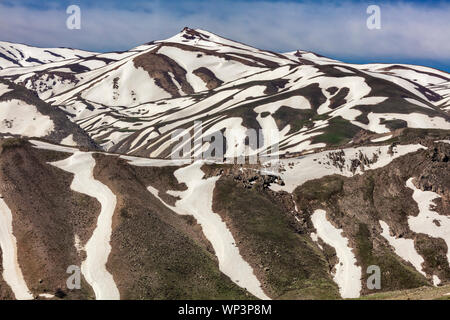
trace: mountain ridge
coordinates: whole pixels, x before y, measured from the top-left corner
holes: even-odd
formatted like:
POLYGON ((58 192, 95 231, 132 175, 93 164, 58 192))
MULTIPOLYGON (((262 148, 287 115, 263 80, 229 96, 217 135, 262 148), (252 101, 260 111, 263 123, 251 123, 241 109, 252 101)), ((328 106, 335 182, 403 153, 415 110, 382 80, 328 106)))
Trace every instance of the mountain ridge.
POLYGON ((55 299, 247 299, 340 299, 391 296, 391 292, 427 287, 447 288, 450 278, 450 81, 447 73, 425 67, 394 64, 349 64, 297 49, 294 53, 278 53, 257 49, 199 29, 184 28, 182 32, 165 40, 150 42, 125 52, 95 53, 80 57, 69 51, 66 59, 0 69, 0 215, 7 229, 0 229, 0 299, 55 299), (79 271, 81 289, 72 289, 66 281, 68 267, 79 271), (368 286, 370 266, 380 268, 381 288, 368 286))
MULTIPOLYGON (((353 103, 360 110, 351 113, 361 113, 363 104, 372 99, 364 99, 364 95, 375 89, 365 83, 370 81, 379 87, 391 86, 402 99, 394 98, 391 93, 386 96, 392 103, 405 105, 397 108, 401 114, 405 108, 415 109, 430 116, 434 114, 447 119, 447 97, 428 89, 423 85, 439 86, 439 92, 448 93, 441 73, 433 74, 420 68, 416 70, 392 65, 390 71, 378 71, 379 65, 359 66, 339 63, 333 60, 324 62, 322 57, 311 58, 312 53, 304 53, 302 58, 267 52, 227 40, 202 30, 186 29, 169 39, 134 48, 126 57, 82 73, 86 76, 64 72, 66 68, 62 65, 48 71, 42 70, 42 75, 36 79, 23 74, 14 76, 9 73, 7 77, 30 88, 36 87, 36 82, 41 83, 37 93, 49 103, 64 109, 107 150, 145 156, 160 157, 170 150, 151 150, 167 138, 157 127, 148 125, 150 117, 159 123, 172 123, 171 117, 167 113, 158 118, 155 110, 178 112, 180 119, 186 111, 191 114, 201 107, 194 102, 208 100, 210 105, 223 105, 217 111, 211 110, 210 115, 215 117, 225 114, 240 114, 248 101, 254 100, 257 106, 265 99, 284 105, 283 94, 298 100, 321 96, 310 108, 304 101, 299 111, 291 109, 288 101, 279 111, 297 118, 296 123, 289 123, 291 133, 294 126, 301 128, 301 122, 314 122, 314 117, 336 119, 345 111, 345 104, 353 103), (62 89, 49 88, 48 77, 59 79, 69 78, 63 81, 62 89), (350 86, 332 84, 338 77, 347 78, 350 86), (421 79, 417 82, 402 77, 405 72, 421 79), (353 93, 351 85, 360 90, 365 87, 365 94, 353 93), (324 98, 333 103, 328 106, 319 104, 324 98), (110 96, 98 97, 99 92, 110 92, 110 96), (429 111, 416 107, 425 105, 435 111, 429 111), (297 85, 305 75, 310 78, 297 85), (325 87, 314 89, 314 84, 325 87), (313 109, 306 114, 302 109, 313 109), (406 94, 410 102, 403 99, 406 94), (308 64, 303 63, 308 56, 308 64), (267 87, 261 91, 261 85, 267 87), (436 108, 436 101, 440 102, 436 108), (145 143, 147 137, 151 138, 145 143)), ((230 124, 235 130, 248 129, 277 129, 280 136, 283 128, 276 126, 284 121, 279 113, 274 119, 257 119, 258 112, 245 110, 244 125, 230 124)), ((355 125, 364 130, 374 130, 366 125, 371 123, 366 117, 357 122, 353 117, 346 116, 342 121, 350 122, 347 126, 355 125)), ((308 136, 309 132, 296 137, 281 135, 279 143, 288 144, 293 141, 302 141, 302 136, 308 136)), ((433 126, 424 116, 425 127, 433 126)), ((400 122, 406 119, 391 119, 400 122)), ((225 123, 221 129, 227 131, 225 123)), ((382 93, 378 99, 384 98, 382 93)))

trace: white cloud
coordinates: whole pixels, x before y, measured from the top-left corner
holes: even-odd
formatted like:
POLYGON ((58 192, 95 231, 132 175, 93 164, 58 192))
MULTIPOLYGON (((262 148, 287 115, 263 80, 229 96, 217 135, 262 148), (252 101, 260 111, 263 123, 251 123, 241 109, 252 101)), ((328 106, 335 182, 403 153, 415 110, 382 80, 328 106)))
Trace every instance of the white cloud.
POLYGON ((185 1, 177 6, 154 2, 145 5, 147 10, 135 10, 131 11, 112 8, 105 10, 99 8, 82 6, 82 30, 69 30, 65 28, 66 13, 64 9, 37 10, 18 6, 12 7, 0 6, 0 32, 2 40, 45 46, 67 46, 95 50, 124 50, 149 41, 168 37, 178 32, 185 26, 205 29, 229 38, 247 43, 260 48, 278 51, 289 51, 299 49, 314 51, 333 57, 363 58, 368 57, 392 57, 402 59, 426 59, 450 62, 450 4, 443 3, 427 7, 403 3, 380 4, 382 24, 381 30, 370 30, 366 28, 367 4, 312 2, 305 3, 254 1, 250 2, 240 1, 227 2, 223 1, 213 1, 203 2, 185 1))

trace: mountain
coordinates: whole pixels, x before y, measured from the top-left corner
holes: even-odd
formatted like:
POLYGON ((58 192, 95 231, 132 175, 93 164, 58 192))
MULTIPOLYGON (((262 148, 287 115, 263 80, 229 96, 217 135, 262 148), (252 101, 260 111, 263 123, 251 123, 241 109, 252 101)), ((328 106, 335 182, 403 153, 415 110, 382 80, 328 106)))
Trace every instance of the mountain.
POLYGON ((54 62, 73 59, 78 59, 92 55, 94 53, 67 48, 40 48, 19 44, 0 41, 0 69, 15 67, 26 67, 42 65, 54 62))
MULTIPOLYGON (((447 73, 423 67, 396 65, 350 65, 302 51, 286 54, 281 54, 260 50, 222 38, 208 32, 186 28, 179 34, 166 40, 153 42, 121 54, 102 54, 101 58, 110 60, 103 62, 98 55, 90 58, 91 68, 84 62, 70 62, 56 66, 24 68, 20 71, 4 70, 0 75, 37 92, 41 99, 68 112, 81 127, 107 151, 118 152, 149 157, 169 157, 173 147, 164 143, 175 129, 193 129, 195 121, 203 121, 206 135, 223 130, 226 137, 230 131, 260 130, 268 136, 271 131, 277 135, 280 151, 294 153, 350 142, 356 133, 362 131, 372 134, 383 134, 402 127, 449 129, 448 102, 449 78, 447 73)), ((267 148, 269 144, 262 141, 254 151, 258 153, 267 148)), ((240 144, 230 154, 245 147, 240 144)))
POLYGON ((64 144, 75 145, 86 147, 93 149, 100 149, 87 134, 76 124, 69 120, 66 113, 62 110, 52 107, 40 99, 31 91, 23 87, 4 79, 0 79, 0 113, 1 117, 0 130, 0 137, 32 137, 43 138, 53 142, 64 144))
POLYGON ((450 281, 450 99, 450 74, 422 66, 391 64, 348 64, 305 51, 279 53, 257 49, 202 30, 185 29, 169 39, 147 43, 125 52, 93 53, 70 49, 41 49, 12 44, 0 44, 0 49, 11 51, 0 71, 0 215, 3 227, 0 231, 0 299, 331 299, 365 297, 426 286, 446 288, 450 281), (70 288, 68 270, 80 270, 80 289, 70 288), (381 288, 369 287, 372 270, 380 270, 381 288))

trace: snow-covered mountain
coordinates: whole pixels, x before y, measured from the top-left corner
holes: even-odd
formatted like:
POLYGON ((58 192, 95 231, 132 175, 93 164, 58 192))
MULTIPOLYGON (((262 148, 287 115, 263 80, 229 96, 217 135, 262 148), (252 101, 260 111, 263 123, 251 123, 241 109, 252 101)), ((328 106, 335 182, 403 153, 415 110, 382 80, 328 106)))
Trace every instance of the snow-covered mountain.
POLYGON ((93 55, 94 53, 85 51, 67 48, 40 48, 19 44, 0 41, 0 69, 15 67, 25 67, 41 65, 64 60, 79 59, 93 55))
POLYGON ((377 292, 367 286, 369 266, 381 268, 382 292, 420 287, 449 285, 450 277, 450 145, 450 74, 422 66, 391 64, 348 64, 305 51, 278 53, 257 49, 202 30, 185 29, 169 39, 147 43, 125 52, 93 53, 69 49, 42 49, 0 42, 0 148, 0 224, 6 227, 0 228, 0 298, 135 299, 249 299, 321 299, 352 298, 377 292), (81 290, 68 288, 66 271, 69 266, 80 268, 81 290), (223 156, 201 159, 214 142, 222 141, 223 156), (253 155, 260 159, 255 163, 235 163, 237 157, 253 155), (172 159, 188 145, 189 158, 172 159), (275 145, 277 159, 265 158, 275 145), (180 145, 180 132, 189 133, 180 145))
POLYGON ((93 149, 98 148, 91 138, 77 124, 70 121, 64 111, 53 107, 49 105, 40 99, 32 92, 23 87, 4 79, 0 79, 0 137, 34 137, 47 139, 58 143, 88 147, 93 149))
MULTIPOLYGON (((374 134, 384 134, 400 127, 449 129, 448 103, 449 77, 447 73, 425 67, 401 65, 359 65, 347 64, 303 51, 281 54, 260 50, 222 38, 206 31, 185 28, 180 34, 163 41, 156 41, 133 49, 124 53, 114 53, 88 56, 77 61, 65 61, 36 66, 2 70, 0 75, 36 92, 46 102, 61 108, 107 151, 154 157, 168 157, 172 152, 170 144, 164 143, 176 129, 193 129, 195 121, 203 121, 205 136, 221 130, 226 137, 231 132, 244 132, 248 129, 260 130, 267 135, 276 135, 282 152, 300 152, 352 141, 354 135, 361 130, 374 134)), ((260 152, 268 147, 270 138, 265 138, 255 150, 248 150, 247 153, 260 152)), ((239 143, 234 151, 230 145, 229 155, 246 149, 239 143)))

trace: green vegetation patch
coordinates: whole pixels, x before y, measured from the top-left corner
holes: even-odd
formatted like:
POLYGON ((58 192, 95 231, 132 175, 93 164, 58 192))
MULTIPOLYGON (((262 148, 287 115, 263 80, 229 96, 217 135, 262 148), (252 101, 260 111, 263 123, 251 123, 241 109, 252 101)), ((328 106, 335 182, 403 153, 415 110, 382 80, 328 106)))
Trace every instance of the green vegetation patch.
POLYGON ((330 117, 326 115, 318 115, 314 110, 308 109, 296 109, 286 106, 282 106, 272 115, 275 120, 278 128, 280 131, 288 125, 291 125, 290 130, 288 134, 296 132, 300 130, 304 127, 310 128, 314 126, 314 121, 325 120, 330 117))
POLYGON ((335 175, 330 175, 332 176, 327 176, 319 180, 311 180, 306 182, 298 188, 294 190, 294 195, 297 203, 301 209, 306 209, 311 203, 316 202, 328 202, 332 201, 332 197, 341 193, 343 189, 343 181, 341 176, 335 175))
POLYGON ((338 146, 346 143, 353 139, 353 137, 362 129, 349 121, 339 116, 329 120, 329 125, 325 128, 320 130, 325 132, 320 135, 313 138, 313 143, 325 143, 328 145, 338 146))
POLYGON ((356 241, 358 254, 362 267, 363 283, 365 283, 370 275, 365 272, 368 266, 373 265, 379 266, 381 271, 381 287, 380 291, 390 291, 400 289, 408 289, 428 285, 427 280, 420 274, 411 267, 403 264, 397 256, 387 248, 381 248, 378 250, 374 250, 371 234, 366 224, 360 223, 358 232, 356 237, 356 241))

